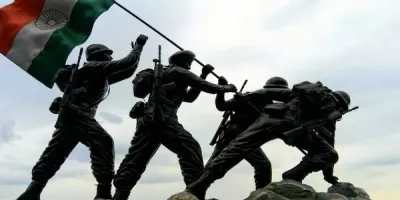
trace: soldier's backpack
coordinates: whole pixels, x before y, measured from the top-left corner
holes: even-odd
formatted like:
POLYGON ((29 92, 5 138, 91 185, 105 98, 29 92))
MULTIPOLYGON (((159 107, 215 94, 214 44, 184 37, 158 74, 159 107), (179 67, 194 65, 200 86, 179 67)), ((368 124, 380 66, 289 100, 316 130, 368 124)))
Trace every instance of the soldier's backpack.
POLYGON ((334 111, 335 107, 335 102, 332 93, 331 95, 332 90, 325 86, 320 82, 313 83, 306 81, 293 85, 292 90, 300 100, 301 107, 303 111, 303 113, 312 118, 315 117, 325 117, 329 114, 334 111))
POLYGON ((137 73, 135 77, 132 81, 133 85, 133 92, 134 96, 140 98, 144 98, 151 93, 154 79, 154 70, 150 68, 146 69, 145 69, 137 73))

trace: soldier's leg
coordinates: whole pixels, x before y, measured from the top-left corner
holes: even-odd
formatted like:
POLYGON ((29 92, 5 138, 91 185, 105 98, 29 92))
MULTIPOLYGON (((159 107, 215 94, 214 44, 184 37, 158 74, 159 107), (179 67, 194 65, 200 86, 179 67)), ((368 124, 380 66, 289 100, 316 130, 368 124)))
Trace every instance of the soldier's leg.
POLYGON ((114 150, 114 143, 113 139, 101 126, 95 119, 91 118, 87 118, 81 121, 81 125, 83 125, 79 127, 83 129, 79 132, 83 132, 81 133, 80 140, 83 144, 89 148, 91 161, 91 166, 92 172, 98 184, 95 199, 111 199, 111 194, 112 182, 115 173, 114 168, 115 153, 114 150))
POLYGON ((214 181, 223 177, 228 171, 242 160, 250 153, 265 143, 276 138, 280 137, 280 133, 281 133, 294 127, 286 120, 281 120, 268 118, 268 116, 263 114, 260 118, 255 121, 247 130, 242 133, 225 148, 218 157, 215 158, 205 170, 205 173, 195 182, 187 187, 187 191, 195 195, 200 199, 204 199, 205 193, 208 188, 214 181))
POLYGON ((112 200, 127 200, 133 187, 136 185, 141 176, 144 172, 149 162, 156 152, 160 146, 157 134, 153 133, 142 123, 138 123, 136 131, 128 151, 118 169, 114 179, 114 185, 116 189, 116 192, 112 200))
POLYGON ((272 170, 271 163, 270 161, 261 148, 258 148, 255 150, 247 156, 246 155, 245 160, 251 164, 253 166, 254 170, 254 177, 256 189, 262 188, 271 183, 272 177, 272 170))
POLYGON ((51 179, 59 169, 71 152, 76 146, 78 144, 78 140, 74 131, 74 129, 69 130, 63 129, 57 129, 53 134, 48 146, 44 151, 36 164, 32 170, 32 182, 27 189, 17 200, 39 200, 41 192, 47 183, 49 179, 51 179))
POLYGON ((335 149, 327 142, 323 138, 318 135, 314 133, 310 133, 309 141, 308 145, 310 148, 307 156, 303 157, 302 161, 297 165, 293 168, 283 173, 282 176, 283 179, 292 179, 297 181, 302 182, 307 175, 313 172, 319 171, 327 167, 333 166, 338 160, 338 155, 335 149))
POLYGON ((222 133, 223 137, 219 139, 219 140, 215 145, 215 146, 214 150, 212 154, 208 160, 205 166, 206 169, 212 161, 214 159, 219 155, 222 151, 235 137, 232 137, 230 136, 234 134, 229 133, 231 132, 227 132, 223 134, 222 133))
POLYGON ((166 135, 162 139, 162 144, 171 151, 175 153, 178 157, 180 166, 184 180, 185 184, 188 185, 192 183, 198 179, 202 175, 204 171, 204 166, 201 148, 199 144, 193 137, 190 133, 183 128, 183 126, 176 121, 168 124, 164 134, 166 135))

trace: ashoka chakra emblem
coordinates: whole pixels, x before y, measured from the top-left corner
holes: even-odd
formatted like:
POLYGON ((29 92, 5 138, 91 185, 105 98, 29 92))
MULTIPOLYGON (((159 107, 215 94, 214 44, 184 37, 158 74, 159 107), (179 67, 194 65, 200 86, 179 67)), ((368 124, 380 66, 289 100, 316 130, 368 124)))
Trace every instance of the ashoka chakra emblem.
POLYGON ((68 21, 68 20, 65 14, 60 11, 52 9, 43 12, 36 21, 35 23, 36 27, 42 30, 51 30, 58 29, 64 26, 65 26, 68 21))

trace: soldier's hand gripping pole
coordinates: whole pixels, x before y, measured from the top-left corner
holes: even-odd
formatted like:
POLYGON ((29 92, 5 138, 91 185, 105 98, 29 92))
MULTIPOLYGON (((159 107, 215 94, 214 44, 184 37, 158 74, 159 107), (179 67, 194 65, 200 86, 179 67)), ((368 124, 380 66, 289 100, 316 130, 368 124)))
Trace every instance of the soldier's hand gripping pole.
MULTIPOLYGON (((232 109, 227 111, 225 111, 223 115, 223 119, 220 124, 215 134, 209 144, 212 146, 215 144, 216 144, 217 140, 219 137, 221 133, 225 127, 226 123, 229 118, 233 113, 232 109)), ((244 88, 248 81, 247 79, 246 79, 243 84, 239 92, 240 93, 242 92, 244 88)))
MULTIPOLYGON (((138 20, 157 33, 162 37, 179 49, 181 50, 185 50, 166 36, 160 32, 152 26, 136 15, 129 10, 125 7, 123 6, 115 0, 112 0, 116 5, 125 11, 138 20)), ((204 64, 197 59, 195 59, 196 62, 203 67, 206 65, 204 64)), ((211 74, 213 74, 216 78, 220 78, 219 77, 216 73, 212 71, 211 74)))
POLYGON ((63 95, 60 104, 60 111, 59 111, 57 120, 55 126, 55 128, 60 128, 64 126, 66 121, 65 116, 65 108, 68 104, 73 93, 75 93, 73 90, 73 86, 75 82, 76 76, 80 63, 81 57, 83 53, 83 48, 81 48, 79 52, 78 59, 76 65, 71 65, 73 66, 72 71, 70 77, 70 79, 63 92, 63 95))

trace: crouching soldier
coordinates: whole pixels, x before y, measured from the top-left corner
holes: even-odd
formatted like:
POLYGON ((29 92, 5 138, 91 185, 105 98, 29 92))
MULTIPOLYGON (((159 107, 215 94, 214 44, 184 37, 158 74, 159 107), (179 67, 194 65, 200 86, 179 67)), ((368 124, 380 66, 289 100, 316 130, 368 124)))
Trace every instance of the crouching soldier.
MULTIPOLYGON (((336 122, 332 122, 319 127, 315 130, 304 132, 304 137, 300 137, 295 141, 291 142, 289 145, 297 147, 301 149, 307 150, 308 154, 304 157, 300 163, 293 168, 283 173, 282 178, 285 179, 291 179, 300 182, 304 181, 303 180, 308 174, 322 170, 323 172, 324 178, 328 183, 333 184, 338 183, 338 178, 333 175, 333 168, 339 157, 336 150, 334 148, 335 134, 336 126, 336 122)), ((342 91, 336 91, 331 94, 337 99, 337 100, 346 111, 349 106, 351 101, 350 97, 346 92, 342 91)))

